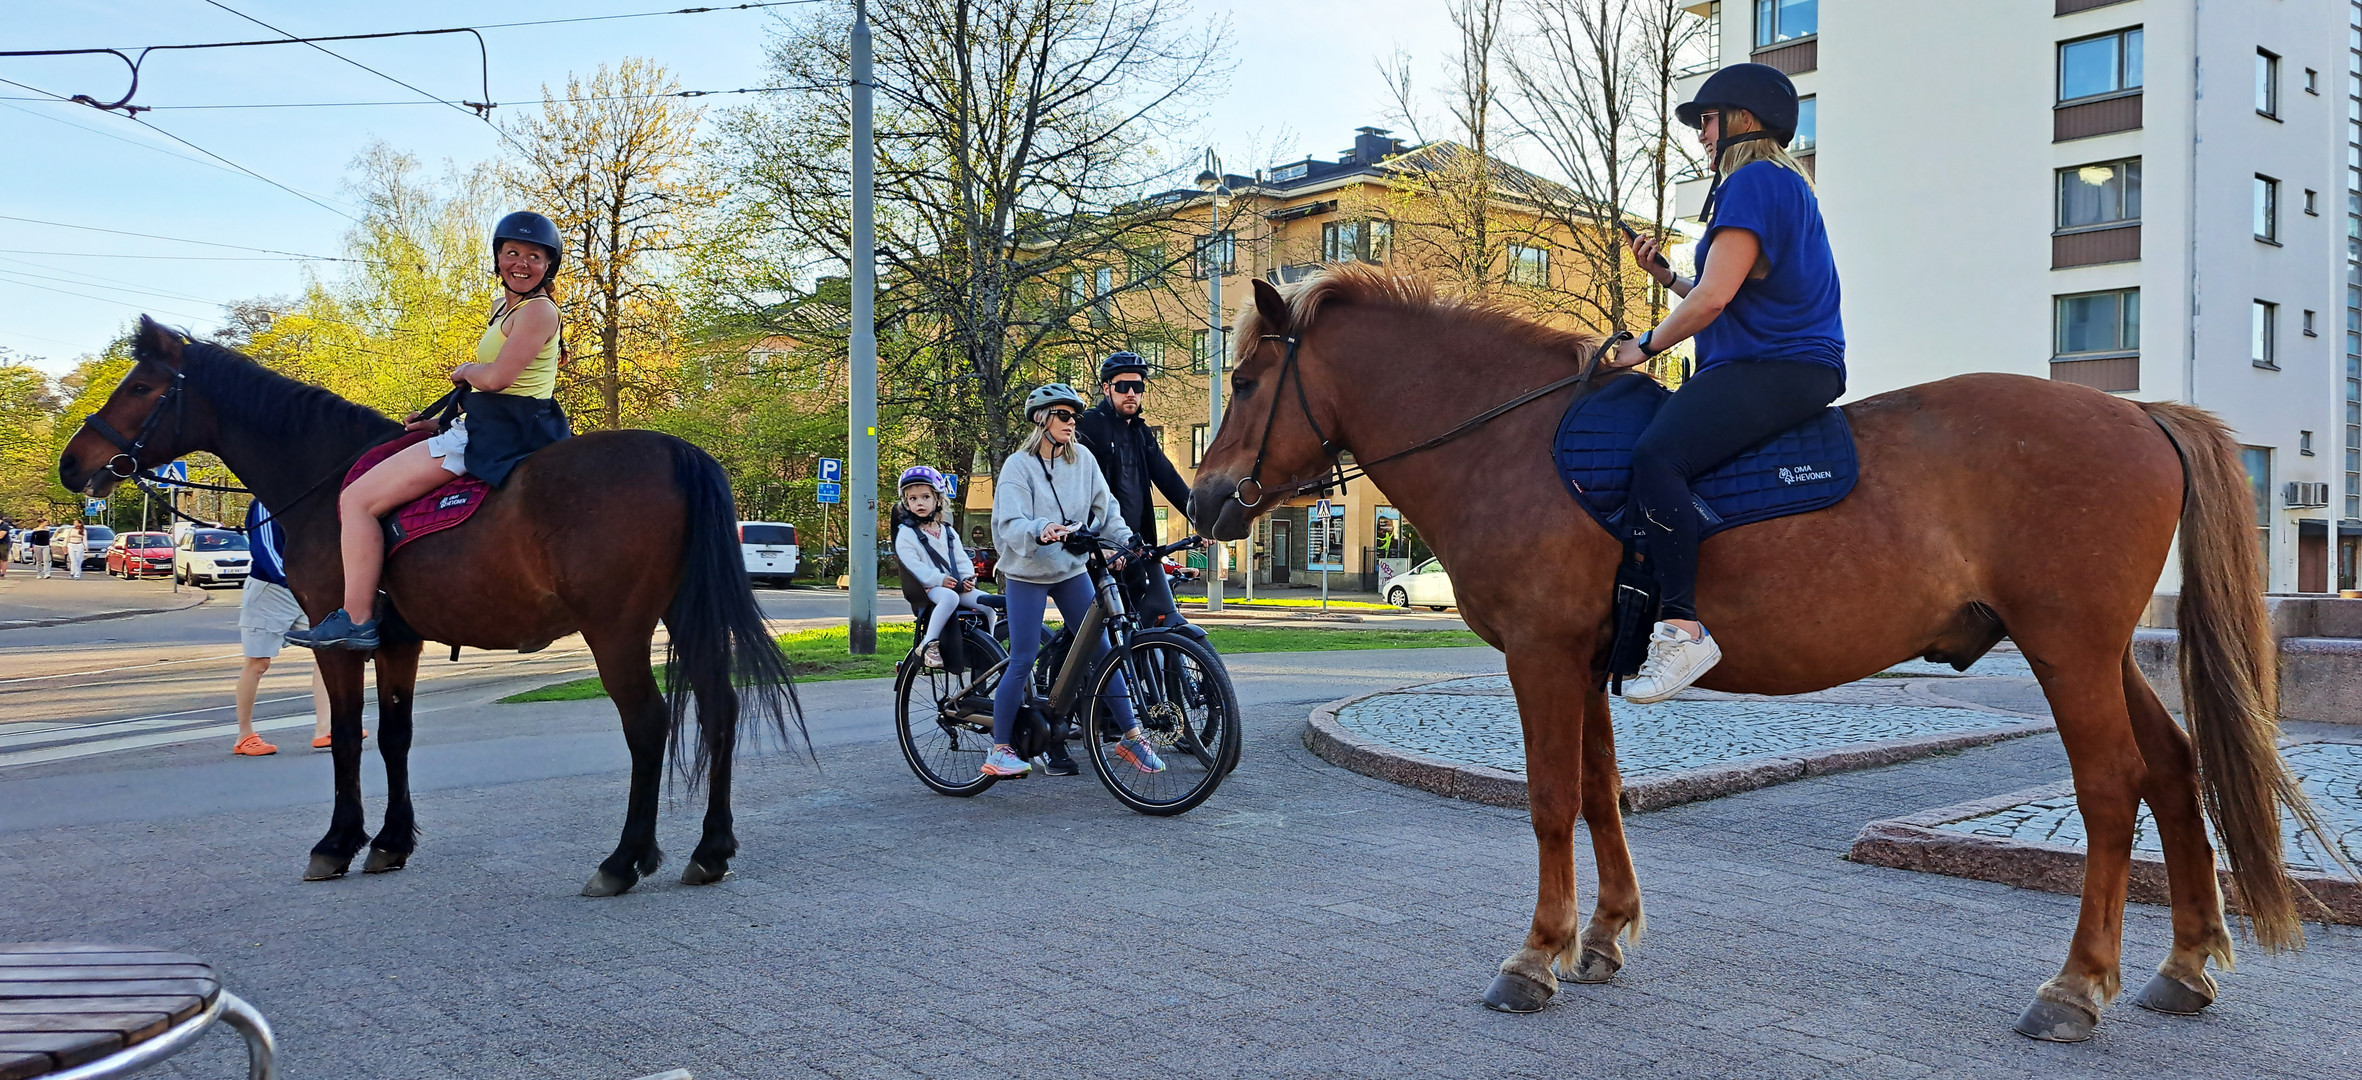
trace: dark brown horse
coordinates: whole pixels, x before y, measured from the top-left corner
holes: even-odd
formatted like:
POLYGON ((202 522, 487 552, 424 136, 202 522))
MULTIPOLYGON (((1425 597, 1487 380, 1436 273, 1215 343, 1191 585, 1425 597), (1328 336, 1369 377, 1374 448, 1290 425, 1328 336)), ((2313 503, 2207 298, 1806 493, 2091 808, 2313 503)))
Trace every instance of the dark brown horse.
MULTIPOLYGON (((788 669, 755 604, 736 542, 736 510, 726 477, 711 456, 679 439, 648 431, 607 431, 564 440, 529 456, 464 526, 413 540, 387 567, 383 589, 398 624, 375 654, 380 705, 379 742, 390 789, 383 827, 373 839, 366 833, 360 791, 363 653, 326 649, 317 654, 330 698, 335 801, 330 829, 313 850, 306 880, 341 877, 364 842, 371 846, 367 872, 401 869, 415 848, 416 830, 407 774, 413 692, 423 640, 488 649, 534 651, 569 633, 582 632, 619 714, 634 764, 621 842, 584 887, 584 895, 617 895, 657 868, 656 803, 667 747, 694 784, 702 773, 710 789, 703 834, 681 878, 688 885, 719 881, 737 850, 730 808, 731 766, 743 709, 784 737, 789 718, 803 728, 788 669), (669 627, 668 684, 660 690, 649 659, 658 620, 669 627), (697 730, 686 723, 693 698, 697 730)), ((58 475, 67 488, 102 497, 122 479, 190 452, 214 452, 283 524, 289 585, 314 622, 340 606, 342 589, 337 484, 362 452, 400 434, 400 425, 371 410, 268 371, 229 349, 186 339, 144 318, 134 343, 135 367, 62 452, 58 475)))
MULTIPOLYGON (((2137 808, 2145 798, 2158 823, 2169 871, 2175 943, 2141 1000, 2166 1011, 2197 1012, 2216 994, 2205 963, 2233 961, 2203 806, 2222 835, 2241 906, 2266 949, 2302 945, 2296 890, 2285 874, 2278 808, 2311 813, 2275 748, 2273 653, 2259 593, 2250 497, 2235 441, 2211 414, 2176 404, 2134 403, 2072 385, 1983 373, 1906 389, 1846 406, 1861 455, 1860 485, 1836 507, 1723 532, 1703 545, 1698 604, 1726 655, 1699 685, 1721 691, 1787 695, 1842 685, 1916 656, 1965 666, 2007 635, 2024 651, 2056 716, 2090 839, 2080 921, 2060 972, 2040 988, 2018 1029, 2041 1038, 2085 1038, 2119 988, 2120 933, 2137 808), (2180 629, 2188 734, 2168 714, 2134 665, 2129 646, 2180 526, 2180 629)), ((1624 962, 1618 938, 1643 929, 1642 903, 1617 812, 1620 788, 1603 679, 1610 593, 1620 546, 1567 498, 1547 448, 1571 386, 1437 448, 1381 460, 1534 388, 1571 375, 1597 342, 1474 307, 1438 302, 1417 285, 1356 267, 1319 276, 1285 297, 1261 280, 1238 323, 1232 408, 1199 469, 1190 512, 1201 534, 1239 539, 1256 515, 1324 481, 1333 450, 1353 452, 1450 569, 1465 621, 1505 655, 1523 725, 1531 818, 1540 851, 1539 896, 1525 944, 1506 959, 1485 1000, 1498 1009, 1533 1011, 1557 991, 1559 973, 1587 983, 1608 980, 1624 962), (1590 925, 1579 932, 1572 834, 1578 813, 1589 823, 1601 890, 1590 925)))

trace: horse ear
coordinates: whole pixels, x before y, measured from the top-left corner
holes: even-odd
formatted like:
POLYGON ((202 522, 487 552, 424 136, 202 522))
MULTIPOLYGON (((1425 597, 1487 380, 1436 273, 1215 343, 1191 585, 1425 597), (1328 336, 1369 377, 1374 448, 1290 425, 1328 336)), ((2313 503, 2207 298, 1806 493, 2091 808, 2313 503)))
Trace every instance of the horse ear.
POLYGON ((176 366, 181 362, 184 339, 180 334, 163 326, 143 313, 134 341, 134 354, 144 359, 153 359, 176 366))
POLYGON ((1260 277, 1251 279, 1253 294, 1262 323, 1267 330, 1283 333, 1289 330, 1290 316, 1286 302, 1274 285, 1260 277))

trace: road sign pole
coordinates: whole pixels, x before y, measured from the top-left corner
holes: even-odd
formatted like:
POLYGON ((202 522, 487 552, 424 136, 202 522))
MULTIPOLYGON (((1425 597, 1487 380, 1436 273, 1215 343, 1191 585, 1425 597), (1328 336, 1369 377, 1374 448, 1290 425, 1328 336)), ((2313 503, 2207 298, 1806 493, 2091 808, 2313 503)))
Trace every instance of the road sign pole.
POLYGON ((850 569, 849 651, 856 656, 876 653, 877 551, 877 363, 874 321, 875 255, 873 220, 872 43, 865 2, 857 0, 851 43, 852 186, 849 427, 850 443, 848 483, 854 491, 847 503, 850 569))

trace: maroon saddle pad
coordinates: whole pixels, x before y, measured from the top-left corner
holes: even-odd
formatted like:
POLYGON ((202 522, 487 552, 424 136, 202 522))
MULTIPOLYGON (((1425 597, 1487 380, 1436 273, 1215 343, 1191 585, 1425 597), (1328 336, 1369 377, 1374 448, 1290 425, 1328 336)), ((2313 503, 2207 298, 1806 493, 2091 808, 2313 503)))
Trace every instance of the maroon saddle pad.
MULTIPOLYGON (((385 519, 388 556, 409 541, 463 524, 484 502, 491 491, 489 483, 472 475, 460 475, 426 495, 404 506, 385 519)), ((373 466, 405 448, 429 438, 432 432, 412 432, 367 451, 357 460, 344 479, 342 486, 348 487, 373 466)))

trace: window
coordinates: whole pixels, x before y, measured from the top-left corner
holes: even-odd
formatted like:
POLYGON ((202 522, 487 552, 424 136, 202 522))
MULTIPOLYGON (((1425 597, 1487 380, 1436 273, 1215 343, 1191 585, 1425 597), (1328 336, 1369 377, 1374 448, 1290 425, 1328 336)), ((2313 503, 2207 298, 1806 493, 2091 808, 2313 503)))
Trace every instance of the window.
POLYGON ((1818 0, 1755 0, 1755 47, 1761 48, 1817 33, 1818 0))
POLYGON ((2303 337, 2319 337, 2315 325, 2316 312, 2310 309, 2302 311, 2301 326, 2303 337))
POLYGON ((1209 442, 1210 430, 1207 424, 1197 424, 1192 426, 1192 443, 1191 464, 1194 469, 1202 463, 1209 442))
POLYGON ((2258 48, 2255 63, 2255 111, 2261 115, 2277 119, 2278 97, 2279 56, 2258 48))
POLYGON ((1192 351, 1191 372, 1198 374, 1205 374, 1209 372, 1209 355, 1208 348, 1210 337, 1209 331, 1201 329, 1192 331, 1192 351))
POLYGON ((2057 228, 2067 229, 2135 222, 2141 218, 2141 163, 2137 158, 2058 170, 2057 228))
POLYGON ((1375 263, 1384 263, 1389 261, 1391 252, 1391 221, 1382 219, 1374 219, 1366 223, 1365 233, 1367 242, 1366 260, 1375 263))
POLYGON ((1062 292, 1063 306, 1071 311, 1078 312, 1090 299, 1090 284, 1088 271, 1073 271, 1065 276, 1062 292))
POLYGON ((1799 99, 1799 108, 1797 126, 1789 148, 1792 154, 1801 155, 1813 152, 1817 144, 1817 97, 1806 96, 1799 99))
POLYGON ((1380 219, 1361 221, 1345 221, 1324 223, 1322 227, 1322 261, 1332 263, 1358 261, 1384 263, 1390 253, 1391 222, 1380 219))
POLYGON ((2139 349, 2139 293, 2137 289, 2060 296, 2056 298, 2056 331, 2055 354, 2060 357, 2096 354, 2119 354, 2135 352, 2139 349))
POLYGON ((1510 244, 1508 248, 1508 266, 1507 279, 1510 283, 1540 287, 1547 286, 1549 279, 1549 266, 1548 251, 1544 248, 1510 244))
POLYGON ((1195 275, 1201 278, 1205 276, 1209 262, 1218 267, 1221 274, 1235 273, 1235 233, 1226 229, 1210 240, 1199 237, 1196 247, 1197 253, 1195 275))
POLYGON ((2303 193, 2303 212, 2308 216, 2319 216, 2317 205, 2317 192, 2312 189, 2305 189, 2303 193))
POLYGON ((2242 458, 2247 474, 2255 507, 2254 519, 2258 534, 2261 558, 2258 565, 2259 571, 2266 581, 2261 583, 2267 590, 2271 557, 2271 449, 2262 447, 2242 447, 2242 458))
POLYGON ((2304 88, 2306 93, 2317 96, 2319 95, 2317 70, 2312 68, 2304 68, 2305 83, 2304 88))
POLYGON ((2300 440, 2299 451, 2300 455, 2309 457, 2316 456, 2313 447, 2313 432, 2308 430, 2300 430, 2300 440))
POLYGON ((1094 271, 1093 280, 1095 300, 1090 311, 1090 326, 1105 327, 1111 323, 1114 288, 1114 269, 1110 267, 1099 267, 1094 271))
POLYGON ((1134 281, 1142 283, 1159 283, 1163 280, 1166 267, 1166 250, 1164 245, 1158 244, 1130 253, 1130 275, 1134 281))
POLYGON ((1308 174, 1310 163, 1308 159, 1308 161, 1274 167, 1269 175, 1273 182, 1285 182, 1304 178, 1308 174))
POLYGON ((2062 102, 2137 89, 2142 86, 2142 29, 2134 28, 2094 37, 2063 43, 2058 46, 2058 100, 2062 102))
POLYGON ((2253 227, 2255 239, 2269 243, 2277 244, 2277 180, 2258 174, 2253 178, 2253 227))
POLYGON ((2251 320, 2251 360, 2256 367, 2276 370, 2277 304, 2258 299, 2253 302, 2251 320))
POLYGON ((1141 357, 1148 368, 1148 374, 1152 376, 1160 376, 1165 373, 1165 355, 1166 343, 1158 339, 1133 339, 1128 342, 1128 349, 1141 357))

